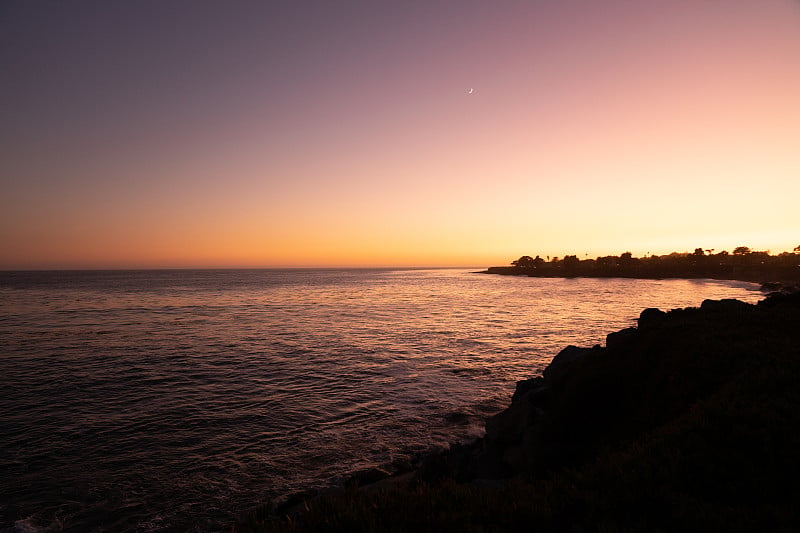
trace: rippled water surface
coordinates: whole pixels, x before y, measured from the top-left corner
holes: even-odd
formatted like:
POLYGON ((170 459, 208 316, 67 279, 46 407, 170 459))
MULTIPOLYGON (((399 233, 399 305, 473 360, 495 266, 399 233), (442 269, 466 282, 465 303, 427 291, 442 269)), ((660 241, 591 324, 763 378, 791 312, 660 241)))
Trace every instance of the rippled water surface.
POLYGON ((231 270, 223 271, 68 272, 0 273, 0 531, 42 530, 103 531, 220 530, 244 509, 294 491, 331 484, 354 471, 377 465, 399 464, 414 454, 481 435, 483 418, 507 405, 516 381, 537 374, 563 346, 602 344, 608 332, 631 325, 643 307, 696 307, 704 298, 760 299, 752 284, 703 280, 543 279, 481 275, 462 270, 231 270))

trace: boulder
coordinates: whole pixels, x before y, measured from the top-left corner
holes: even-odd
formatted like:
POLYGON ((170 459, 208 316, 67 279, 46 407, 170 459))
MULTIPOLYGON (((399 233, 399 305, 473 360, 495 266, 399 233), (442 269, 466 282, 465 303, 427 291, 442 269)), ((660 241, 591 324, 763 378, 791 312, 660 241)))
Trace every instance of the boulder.
POLYGON ((542 408, 523 398, 506 409, 486 419, 485 426, 487 443, 504 446, 519 442, 528 427, 534 425, 544 412, 542 408))
POLYGON ((582 348, 571 345, 569 345, 558 353, 544 370, 543 375, 544 381, 551 384, 560 381, 568 372, 570 367, 580 360, 593 353, 594 348, 582 348))
POLYGON ((611 333, 606 336, 606 347, 609 349, 616 349, 625 345, 626 345, 634 339, 637 333, 637 329, 633 327, 629 327, 616 332, 611 333))
POLYGON ((543 377, 535 377, 530 379, 518 381, 512 399, 512 404, 518 401, 525 396, 531 393, 535 396, 543 395, 547 391, 548 387, 543 377))
POLYGON ((800 290, 792 292, 777 292, 769 294, 767 298, 758 302, 757 306, 764 308, 769 308, 781 306, 800 307, 800 290))
POLYGON ((637 322, 639 329, 647 329, 655 327, 662 323, 667 313, 656 308, 647 308, 641 312, 637 322))

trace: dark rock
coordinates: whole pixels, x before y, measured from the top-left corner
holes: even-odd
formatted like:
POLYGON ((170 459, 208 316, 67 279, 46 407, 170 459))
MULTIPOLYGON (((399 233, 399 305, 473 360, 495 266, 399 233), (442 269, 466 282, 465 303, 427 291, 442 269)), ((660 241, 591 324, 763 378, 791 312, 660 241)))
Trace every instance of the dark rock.
POLYGON ((701 304, 700 309, 705 311, 728 312, 745 312, 753 309, 753 306, 739 300, 733 299, 712 300, 706 299, 701 304))
POLYGON ((638 325, 639 329, 646 329, 655 327, 662 323, 667 314, 659 309, 655 308, 647 308, 642 311, 638 319, 638 325))
POLYGON ((486 419, 485 425, 487 442, 493 445, 506 445, 519 442, 526 430, 538 420, 544 412, 542 408, 528 401, 518 401, 506 409, 486 419))
POLYGON ((482 451, 475 457, 473 473, 473 479, 490 479, 494 480, 503 479, 510 477, 517 473, 502 457, 501 449, 493 447, 482 451))
POLYGON ((567 373, 570 367, 580 360, 591 354, 595 348, 582 348, 571 345, 569 345, 558 353, 547 367, 543 370, 543 377, 546 382, 551 384, 560 381, 567 373))
POLYGON ((484 465, 480 464, 481 456, 485 454, 484 439, 478 439, 470 443, 452 445, 450 449, 431 453, 422 457, 414 473, 415 481, 431 482, 443 479, 452 479, 459 482, 467 481, 474 478, 483 470, 488 472, 496 468, 488 464, 484 465))
POLYGON ((503 450, 503 462, 508 465, 513 471, 522 472, 528 470, 530 465, 529 452, 524 445, 519 444, 508 446, 503 450))
POLYGON ((446 454, 447 461, 452 478, 461 482, 470 480, 475 478, 478 468, 478 458, 484 449, 483 443, 483 439, 479 439, 471 443, 454 445, 446 454))
POLYGON ((520 400, 524 396, 531 392, 542 393, 548 388, 543 377, 535 377, 530 379, 518 381, 512 399, 512 404, 520 400))
POLYGON ((418 467, 415 473, 415 477, 418 481, 429 482, 447 478, 454 478, 454 473, 447 459, 446 453, 441 452, 436 453, 432 453, 424 457, 418 467))
POLYGON ((769 294, 765 299, 758 302, 758 307, 769 308, 781 306, 800 307, 800 291, 788 292, 782 291, 784 292, 777 292, 769 294))
POLYGON ((637 333, 637 329, 633 327, 629 327, 616 332, 612 332, 606 336, 606 347, 610 349, 617 349, 626 345, 634 339, 637 333))

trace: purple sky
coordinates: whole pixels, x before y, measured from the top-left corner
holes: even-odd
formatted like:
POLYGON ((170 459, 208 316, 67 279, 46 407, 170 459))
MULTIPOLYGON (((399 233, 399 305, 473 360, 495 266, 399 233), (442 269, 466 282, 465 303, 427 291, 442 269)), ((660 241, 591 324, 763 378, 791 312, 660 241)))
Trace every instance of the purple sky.
POLYGON ((505 262, 522 254, 664 252, 745 245, 778 251, 799 245, 800 216, 792 201, 800 192, 800 3, 790 0, 750 0, 450 2, 186 2, 57 2, 5 1, 0 7, 0 182, 0 268, 171 266, 467 265, 505 262))

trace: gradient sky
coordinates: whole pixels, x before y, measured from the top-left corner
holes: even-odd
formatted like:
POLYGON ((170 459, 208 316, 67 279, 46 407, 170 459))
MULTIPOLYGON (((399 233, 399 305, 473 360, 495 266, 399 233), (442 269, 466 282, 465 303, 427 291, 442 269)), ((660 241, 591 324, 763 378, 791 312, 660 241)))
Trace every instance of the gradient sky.
POLYGON ((236 266, 485 266, 505 263, 524 254, 597 256, 631 251, 636 255, 744 245, 777 253, 800 245, 800 3, 796 0, 704 0, 352 1, 4 1, 0 14, 0 268, 66 268, 236 266))

